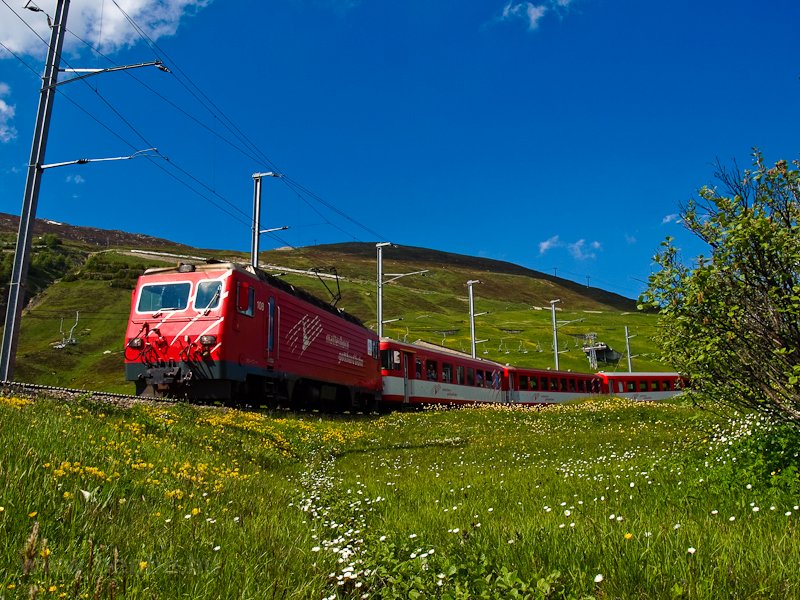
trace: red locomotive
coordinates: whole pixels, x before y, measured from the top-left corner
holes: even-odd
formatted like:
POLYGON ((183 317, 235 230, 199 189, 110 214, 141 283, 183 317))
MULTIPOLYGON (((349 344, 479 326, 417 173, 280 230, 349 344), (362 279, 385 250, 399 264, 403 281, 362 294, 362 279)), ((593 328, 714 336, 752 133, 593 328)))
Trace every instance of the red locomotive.
POLYGON ((135 382, 137 395, 197 399, 281 399, 303 406, 335 407, 341 410, 375 407, 380 395, 379 344, 376 334, 364 327, 359 321, 280 280, 255 269, 228 263, 210 263, 148 270, 141 276, 133 293, 131 313, 126 336, 125 356, 126 378, 135 382))

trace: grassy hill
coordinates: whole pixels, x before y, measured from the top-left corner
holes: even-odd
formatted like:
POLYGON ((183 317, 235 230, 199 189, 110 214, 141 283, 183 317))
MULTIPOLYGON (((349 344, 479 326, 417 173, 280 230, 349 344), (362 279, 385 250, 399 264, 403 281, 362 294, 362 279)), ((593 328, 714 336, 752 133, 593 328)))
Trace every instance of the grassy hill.
MULTIPOLYGON (((404 273, 428 269, 426 276, 409 276, 384 285, 384 319, 403 319, 386 325, 383 332, 390 337, 410 341, 421 339, 459 350, 470 351, 467 280, 480 279, 482 283, 474 287, 475 311, 489 313, 476 318, 476 333, 480 356, 511 364, 545 368, 554 366, 550 301, 559 297, 559 334, 560 368, 584 372, 590 369, 582 348, 585 333, 592 332, 619 352, 625 352, 624 326, 630 327, 635 370, 669 370, 656 360, 657 349, 652 341, 656 325, 656 316, 637 312, 634 300, 505 262, 411 247, 397 247, 384 250, 384 273, 404 273)), ((176 254, 246 262, 247 254, 220 250, 197 249, 142 235, 37 221, 30 280, 33 296, 23 318, 16 374, 21 381, 129 392, 132 387, 124 381, 121 352, 131 293, 137 276, 147 267, 176 263, 176 254), (55 348, 68 337, 77 316, 72 345, 55 348)), ((284 273, 285 280, 328 301, 332 295, 314 274, 300 275, 291 270, 337 271, 341 298, 337 305, 363 320, 369 327, 376 327, 376 255, 374 243, 347 243, 262 252, 261 263, 270 273, 284 273)), ((9 281, 18 218, 0 214, 0 243, 3 249, 1 281, 9 281)), ((607 370, 627 369, 624 357, 619 365, 600 365, 607 370)), ((325 279, 327 286, 336 293, 337 282, 325 279)), ((0 291, 4 305, 7 295, 7 283, 0 291)))

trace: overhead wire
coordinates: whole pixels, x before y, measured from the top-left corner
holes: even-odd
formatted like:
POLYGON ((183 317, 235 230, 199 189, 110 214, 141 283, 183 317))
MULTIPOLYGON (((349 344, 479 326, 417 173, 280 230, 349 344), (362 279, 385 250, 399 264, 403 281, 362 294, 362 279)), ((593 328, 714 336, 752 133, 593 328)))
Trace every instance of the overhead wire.
MULTIPOLYGON (((242 154, 250 159, 267 165, 278 173, 282 170, 251 140, 236 125, 178 66, 119 5, 115 0, 111 0, 134 29, 147 44, 159 60, 163 56, 170 61, 171 70, 181 74, 174 79, 230 132, 241 145, 239 146, 225 136, 192 115, 129 72, 126 73, 165 102, 242 154)), ((381 235, 334 206, 295 180, 286 177, 282 177, 286 186, 302 201, 316 212, 325 223, 357 241, 358 237, 332 222, 313 206, 308 197, 345 219, 379 239, 384 239, 381 235)), ((171 160, 159 153, 169 165, 224 202, 247 219, 249 216, 236 205, 171 160)), ((246 225, 252 224, 247 220, 240 219, 157 163, 152 157, 147 159, 191 191, 203 198, 225 213, 246 225)), ((154 145, 100 93, 97 88, 89 86, 108 108, 137 136, 150 147, 154 145)), ((130 147, 136 149, 134 145, 86 110, 60 89, 64 97, 112 134, 130 147)), ((49 45, 9 4, 6 0, 1 0, 43 44, 49 45)), ((72 31, 67 31, 101 57, 115 64, 112 60, 72 31)), ((6 49, 32 71, 36 73, 34 69, 4 45, 6 49)), ((282 244, 291 245, 277 237, 282 244)))

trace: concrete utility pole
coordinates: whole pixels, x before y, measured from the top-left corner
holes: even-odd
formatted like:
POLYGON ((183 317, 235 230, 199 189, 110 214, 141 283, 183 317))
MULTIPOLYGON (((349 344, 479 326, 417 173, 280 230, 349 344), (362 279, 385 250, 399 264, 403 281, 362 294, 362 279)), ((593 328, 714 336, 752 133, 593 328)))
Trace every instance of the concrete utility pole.
MULTIPOLYGON (((51 36, 41 90, 29 162, 9 291, 2 349, 0 353, 0 380, 9 381, 13 378, 25 292, 25 284, 29 268, 32 242, 32 230, 36 214, 42 174, 45 169, 69 165, 115 160, 125 160, 141 156, 148 156, 147 152, 156 148, 137 152, 129 156, 95 159, 80 159, 44 165, 45 156, 56 86, 103 73, 150 66, 154 66, 165 73, 170 71, 158 60, 139 64, 97 69, 61 69, 60 64, 70 0, 58 0, 54 19, 51 25, 51 36), (83 74, 59 83, 58 76, 59 71, 83 74)), ((29 1, 24 7, 35 12, 44 12, 29 1)))
MULTIPOLYGON (((474 308, 473 285, 483 283, 479 280, 469 280, 467 283, 469 295, 470 330, 471 336, 471 354, 472 358, 476 358, 476 347, 475 326, 474 317, 479 315, 475 315, 474 308)), ((483 315, 487 313, 479 313, 483 315)))
POLYGON ((556 316, 556 303, 561 302, 560 298, 550 301, 552 317, 553 343, 555 362, 555 370, 558 371, 559 369, 559 356, 557 333, 557 328, 558 326, 556 316))
POLYGON ((383 248, 388 247, 397 247, 397 245, 387 242, 376 243, 377 259, 377 333, 379 338, 383 338, 383 326, 384 324, 402 320, 402 318, 383 320, 383 288, 384 284, 412 275, 423 275, 429 272, 427 269, 408 273, 390 273, 384 274, 383 269, 383 248), (384 282, 384 276, 390 277, 384 282))
POLYGON ((70 0, 58 0, 54 20, 52 25, 50 43, 44 72, 28 169, 9 292, 2 348, 0 355, 0 380, 13 380, 13 375, 20 324, 24 302, 24 287, 30 263, 30 259, 32 227, 35 219, 49 129, 59 70, 70 0))
POLYGON ((279 178, 283 176, 273 172, 267 172, 265 173, 254 173, 252 176, 254 180, 254 198, 252 231, 251 254, 251 264, 254 268, 258 268, 259 243, 261 234, 276 231, 286 230, 289 226, 285 226, 264 230, 260 230, 261 197, 262 177, 275 177, 279 178))
POLYGON ((628 368, 628 372, 632 372, 632 359, 630 347, 630 340, 636 335, 629 335, 628 326, 625 326, 626 350, 628 368))

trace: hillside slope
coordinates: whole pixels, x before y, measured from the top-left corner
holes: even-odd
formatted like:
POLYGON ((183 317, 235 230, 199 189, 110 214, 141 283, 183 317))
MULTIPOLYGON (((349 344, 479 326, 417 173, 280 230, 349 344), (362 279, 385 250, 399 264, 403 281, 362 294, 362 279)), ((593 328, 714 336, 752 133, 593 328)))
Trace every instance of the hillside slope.
MULTIPOLYGON (((656 326, 655 316, 635 312, 635 301, 597 288, 590 288, 510 263, 414 247, 390 247, 384 250, 384 273, 406 273, 427 269, 425 276, 407 276, 384 286, 384 315, 386 336, 409 341, 421 339, 463 351, 470 351, 467 280, 478 279, 483 283, 474 287, 475 311, 483 314, 475 319, 479 354, 494 360, 524 366, 547 368, 553 365, 552 328, 549 301, 558 298, 560 368, 586 372, 590 368, 581 347, 588 332, 623 353, 625 348, 624 326, 636 335, 634 368, 638 370, 668 370, 655 359, 657 351, 651 339, 656 326)), ((246 253, 220 250, 197 249, 145 235, 37 221, 38 238, 31 275, 35 294, 23 317, 16 378, 24 381, 115 390, 131 390, 123 378, 122 347, 130 296, 136 277, 148 266, 172 264, 180 260, 176 255, 202 256, 218 260, 247 261, 246 253), (74 324, 74 343, 59 348, 74 324)), ((376 255, 374 243, 347 243, 263 251, 260 264, 271 273, 284 273, 285 280, 329 302, 337 291, 342 295, 337 305, 363 320, 367 326, 376 328, 376 255), (319 279, 313 274, 298 274, 311 269, 337 274, 339 279, 319 279)), ((13 255, 17 218, 0 214, 0 236, 4 249, 4 265, 13 255)), ((626 361, 604 366, 608 371, 628 367, 626 361)))

